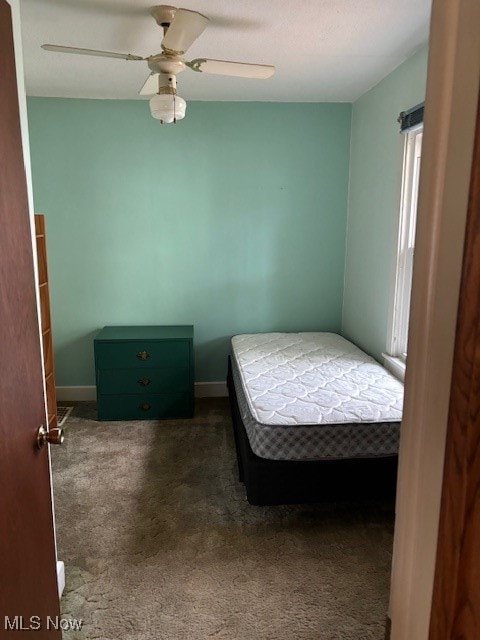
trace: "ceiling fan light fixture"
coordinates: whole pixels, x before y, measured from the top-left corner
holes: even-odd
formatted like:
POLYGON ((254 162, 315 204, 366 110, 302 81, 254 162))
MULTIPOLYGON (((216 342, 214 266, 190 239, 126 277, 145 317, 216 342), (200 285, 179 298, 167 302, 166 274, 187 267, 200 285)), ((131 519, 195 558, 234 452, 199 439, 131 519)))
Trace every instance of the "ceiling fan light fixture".
POLYGON ((269 78, 276 71, 273 65, 257 64, 202 58, 198 58, 189 62, 181 57, 204 31, 209 21, 207 17, 195 11, 163 5, 152 7, 151 13, 159 26, 163 27, 164 35, 161 45, 161 52, 145 57, 124 53, 96 50, 60 45, 43 44, 42 48, 49 51, 121 59, 129 61, 139 61, 147 63, 150 73, 139 94, 143 96, 153 96, 150 101, 151 116, 163 123, 175 123, 185 117, 186 101, 176 94, 176 75, 188 68, 194 71, 209 74, 261 79, 269 78))
POLYGON ((174 94, 157 94, 151 98, 149 102, 152 117, 158 120, 163 124, 173 123, 184 118, 186 109, 186 103, 184 99, 178 95, 174 94))

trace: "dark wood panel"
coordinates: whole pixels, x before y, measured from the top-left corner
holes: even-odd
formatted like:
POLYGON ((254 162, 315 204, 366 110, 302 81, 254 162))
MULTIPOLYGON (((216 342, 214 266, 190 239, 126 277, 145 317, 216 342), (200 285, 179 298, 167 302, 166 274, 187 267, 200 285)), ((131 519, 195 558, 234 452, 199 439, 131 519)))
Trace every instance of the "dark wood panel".
POLYGON ((38 277, 40 285, 44 284, 48 282, 48 278, 46 260, 46 254, 43 250, 44 240, 44 236, 38 236, 38 234, 36 238, 37 244, 37 250, 38 272, 38 277))
POLYGON ((56 394, 55 379, 53 373, 50 373, 46 378, 46 389, 47 401, 48 419, 49 427, 57 427, 57 409, 56 394))
POLYGON ((52 350, 51 345, 51 333, 50 328, 44 332, 42 337, 43 341, 44 368, 45 376, 46 377, 54 373, 54 367, 52 350))
POLYGON ((49 301, 49 290, 48 283, 44 283, 39 287, 40 301, 40 307, 41 323, 42 333, 49 329, 50 329, 50 324, 49 301))
POLYGON ((443 489, 429 640, 475 640, 480 637, 480 554, 479 550, 480 530, 480 107, 479 103, 472 170, 456 337, 446 447, 443 489))

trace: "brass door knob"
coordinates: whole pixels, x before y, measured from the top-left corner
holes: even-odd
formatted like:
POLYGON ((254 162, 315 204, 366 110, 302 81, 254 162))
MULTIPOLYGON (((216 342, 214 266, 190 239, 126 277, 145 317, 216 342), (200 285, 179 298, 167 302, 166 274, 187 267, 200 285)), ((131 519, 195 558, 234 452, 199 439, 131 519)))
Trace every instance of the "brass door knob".
POLYGON ((138 380, 138 383, 144 386, 148 386, 151 382, 152 381, 148 378, 145 377, 138 380))
POLYGON ((148 403, 142 403, 139 408, 145 411, 149 411, 147 410, 151 409, 152 405, 148 403))
POLYGON ((37 435, 37 444, 38 448, 42 448, 46 443, 60 445, 64 442, 64 432, 62 428, 52 428, 47 431, 43 425, 41 425, 38 430, 37 435))
POLYGON ((137 358, 141 360, 147 360, 149 357, 150 359, 150 354, 146 351, 142 351, 138 353, 137 354, 137 358))

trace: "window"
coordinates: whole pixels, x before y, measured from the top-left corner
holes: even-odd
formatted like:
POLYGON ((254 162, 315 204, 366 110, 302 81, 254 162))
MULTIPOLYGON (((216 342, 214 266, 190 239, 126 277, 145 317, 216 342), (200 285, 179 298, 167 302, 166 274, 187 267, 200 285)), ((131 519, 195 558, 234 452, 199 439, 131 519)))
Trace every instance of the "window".
POLYGON ((387 347, 386 362, 396 369, 395 373, 403 376, 407 354, 408 328, 412 279, 418 192, 423 130, 423 123, 419 123, 405 131, 405 140, 399 230, 396 270, 393 298, 391 323, 387 347))

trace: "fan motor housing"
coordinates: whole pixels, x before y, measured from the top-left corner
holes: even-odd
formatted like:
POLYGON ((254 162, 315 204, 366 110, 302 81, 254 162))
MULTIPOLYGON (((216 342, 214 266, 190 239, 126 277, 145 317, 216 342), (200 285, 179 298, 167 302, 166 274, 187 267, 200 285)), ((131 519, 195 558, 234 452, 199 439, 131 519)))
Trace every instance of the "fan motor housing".
POLYGON ((170 56, 162 53, 162 54, 155 55, 148 58, 148 66, 152 72, 157 73, 171 74, 176 75, 184 70, 186 65, 180 57, 176 56, 170 56))

